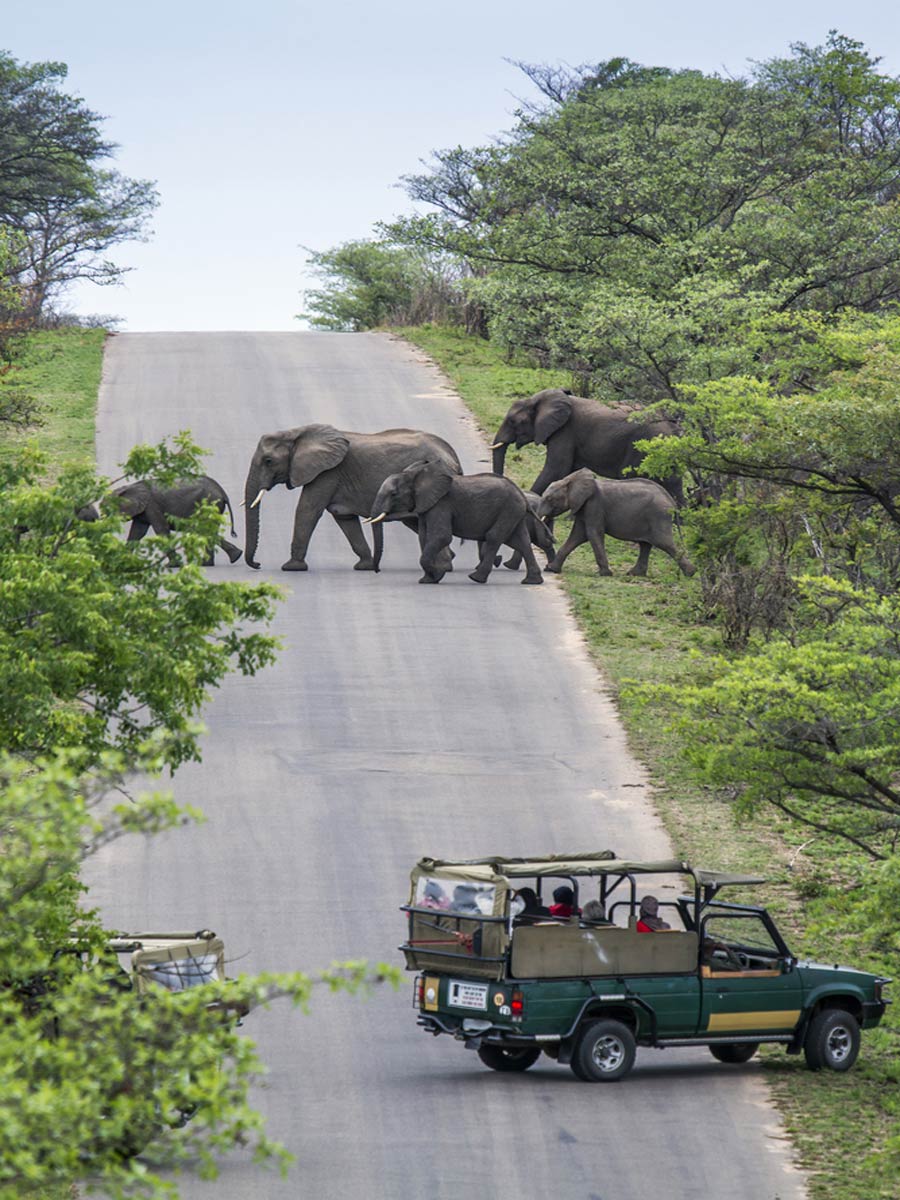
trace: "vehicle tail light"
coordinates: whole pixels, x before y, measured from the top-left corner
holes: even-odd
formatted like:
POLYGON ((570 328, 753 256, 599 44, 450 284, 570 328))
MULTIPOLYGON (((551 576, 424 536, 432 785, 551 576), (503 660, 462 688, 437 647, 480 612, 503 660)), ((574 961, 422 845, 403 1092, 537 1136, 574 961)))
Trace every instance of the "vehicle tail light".
POLYGON ((524 1011, 524 995, 522 991, 514 991, 511 998, 510 1005, 511 1012, 513 1016, 521 1016, 524 1011))
POLYGON ((422 1009, 424 997, 424 977, 420 975, 415 978, 414 984, 415 1006, 422 1009))

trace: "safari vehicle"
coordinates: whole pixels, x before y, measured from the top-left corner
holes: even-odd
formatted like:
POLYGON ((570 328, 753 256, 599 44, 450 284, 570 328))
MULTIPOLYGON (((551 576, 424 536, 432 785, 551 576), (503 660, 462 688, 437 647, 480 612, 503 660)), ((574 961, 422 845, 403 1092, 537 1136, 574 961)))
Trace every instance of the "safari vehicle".
POLYGON ((890 980, 850 968, 796 960, 765 908, 719 899, 723 887, 759 885, 761 879, 696 869, 679 860, 647 862, 622 861, 605 851, 566 856, 449 861, 424 858, 412 870, 407 939, 402 947, 408 969, 417 971, 414 999, 419 1025, 434 1035, 447 1034, 477 1052, 482 1062, 496 1071, 525 1071, 543 1052, 588 1082, 620 1080, 633 1066, 637 1045, 659 1048, 705 1045, 721 1063, 746 1063, 762 1043, 782 1043, 789 1055, 803 1051, 810 1069, 849 1070, 858 1055, 861 1029, 877 1026, 886 1008, 881 988, 890 980), (558 920, 544 910, 519 912, 517 891, 527 884, 540 899, 562 884, 574 891, 574 916, 558 920), (640 897, 653 893, 666 930, 639 932, 640 897), (598 901, 605 923, 587 923, 578 912, 589 899, 598 901))

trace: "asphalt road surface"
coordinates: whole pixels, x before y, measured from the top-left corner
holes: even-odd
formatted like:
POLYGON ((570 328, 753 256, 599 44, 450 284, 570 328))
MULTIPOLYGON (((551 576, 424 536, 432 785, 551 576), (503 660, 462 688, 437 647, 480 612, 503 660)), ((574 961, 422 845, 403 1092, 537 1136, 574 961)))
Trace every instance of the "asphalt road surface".
MULTIPOLYGON (((326 514, 311 541, 308 574, 283 575, 296 496, 281 487, 263 499, 259 574, 217 555, 216 578, 274 580, 289 587, 275 624, 286 645, 276 665, 253 679, 229 678, 207 710, 202 764, 182 768, 174 783, 179 800, 202 807, 209 820, 199 829, 115 845, 91 866, 92 895, 115 928, 213 928, 225 938, 231 972, 323 967, 336 959, 364 957, 400 963, 409 870, 419 857, 545 854, 611 848, 623 857, 665 857, 670 849, 648 802, 645 774, 633 757, 555 579, 531 588, 502 568, 483 587, 468 581, 476 547, 458 549, 455 572, 438 587, 419 588, 416 537, 398 524, 387 527, 381 574, 353 572, 353 555, 326 514)), ((295 1198, 557 1200, 644 1200, 648 1197, 799 1200, 805 1189, 755 1063, 728 1068, 702 1050, 639 1050, 635 1071, 619 1085, 587 1085, 547 1058, 523 1075, 497 1075, 449 1038, 431 1038, 416 1027, 410 974, 398 993, 384 988, 367 1000, 319 995, 307 1017, 281 1002, 245 1022, 270 1072, 257 1098, 273 1135, 298 1157, 287 1180, 235 1156, 214 1184, 183 1180, 183 1196, 227 1200, 295 1198)), ((111 475, 131 446, 187 428, 212 452, 207 467, 238 504, 249 459, 260 434, 316 421, 362 432, 403 425, 435 431, 456 446, 466 471, 490 470, 485 442, 438 372, 409 346, 381 334, 118 334, 107 347, 98 421, 98 464, 111 475)))

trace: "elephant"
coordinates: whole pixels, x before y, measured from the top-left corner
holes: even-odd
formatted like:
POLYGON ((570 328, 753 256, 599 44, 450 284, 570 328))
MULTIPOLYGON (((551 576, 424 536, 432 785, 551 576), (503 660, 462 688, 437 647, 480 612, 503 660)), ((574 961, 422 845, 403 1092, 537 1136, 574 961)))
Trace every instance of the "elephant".
POLYGON ((439 584, 445 572, 440 556, 449 546, 453 536, 478 541, 480 561, 468 578, 484 584, 489 577, 499 546, 506 544, 523 555, 527 568, 523 584, 541 584, 543 579, 532 550, 527 521, 529 510, 524 493, 511 481, 492 474, 456 475, 443 462, 427 461, 413 464, 384 480, 374 500, 370 523, 376 525, 390 515, 415 515, 418 519, 423 575, 419 582, 425 584, 439 584))
POLYGON ((605 548, 605 535, 639 544, 638 560, 628 574, 645 576, 651 548, 657 547, 670 556, 685 575, 693 575, 695 568, 676 546, 673 534, 673 514, 676 507, 674 499, 661 485, 648 479, 609 480, 596 478, 589 470, 582 468, 549 485, 543 494, 538 511, 542 517, 557 516, 570 509, 575 520, 569 537, 546 567, 549 572, 560 573, 567 556, 578 546, 590 540, 601 576, 611 575, 605 548))
MULTIPOLYGON (((451 444, 434 434, 403 428, 370 433, 340 431, 328 424, 312 424, 261 436, 252 458, 245 485, 246 525, 245 559, 256 570, 260 564, 254 560, 258 542, 259 516, 257 507, 266 491, 279 484, 302 488, 295 514, 290 558, 281 566, 284 571, 307 571, 306 555, 310 538, 323 512, 329 510, 357 556, 356 570, 378 570, 384 538, 380 525, 374 532, 374 558, 363 533, 359 518, 369 516, 380 485, 387 476, 423 459, 436 459, 452 474, 462 473, 458 457, 451 444)), ((416 519, 407 517, 406 523, 417 528, 416 519)))
MULTIPOLYGON (((531 442, 547 447, 545 464, 529 490, 541 495, 552 482, 563 478, 578 468, 587 468, 601 476, 619 478, 639 464, 643 456, 635 446, 636 441, 676 434, 677 429, 671 421, 661 418, 631 420, 638 410, 625 406, 613 407, 572 395, 567 389, 547 389, 512 403, 492 443, 494 473, 502 476, 509 445, 514 443, 518 449, 531 442)), ((661 482, 680 504, 682 498, 681 479, 676 477, 661 482)))
MULTIPOLYGON (((172 532, 168 517, 185 518, 191 516, 203 501, 213 504, 221 514, 227 508, 231 522, 231 535, 236 536, 232 508, 226 492, 215 479, 205 475, 182 479, 168 487, 162 487, 150 480, 140 480, 116 489, 112 493, 115 505, 131 522, 127 541, 132 542, 141 540, 151 528, 158 535, 168 535, 172 532)), ((241 557, 241 549, 219 536, 215 541, 226 553, 232 564, 241 557)), ((84 520, 97 520, 100 514, 94 505, 88 505, 78 511, 78 516, 84 520)), ((215 548, 211 547, 206 565, 213 565, 215 548)))

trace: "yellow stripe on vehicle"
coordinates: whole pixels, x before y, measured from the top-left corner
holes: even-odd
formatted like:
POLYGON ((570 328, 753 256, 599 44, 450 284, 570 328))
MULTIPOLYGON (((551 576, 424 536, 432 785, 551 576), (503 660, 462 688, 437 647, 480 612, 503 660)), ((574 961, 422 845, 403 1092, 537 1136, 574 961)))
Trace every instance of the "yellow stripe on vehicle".
POLYGON ((751 1030, 789 1030, 795 1026, 800 1016, 800 1010, 782 1010, 774 1011, 711 1013, 708 1020, 707 1032, 730 1032, 751 1030))

